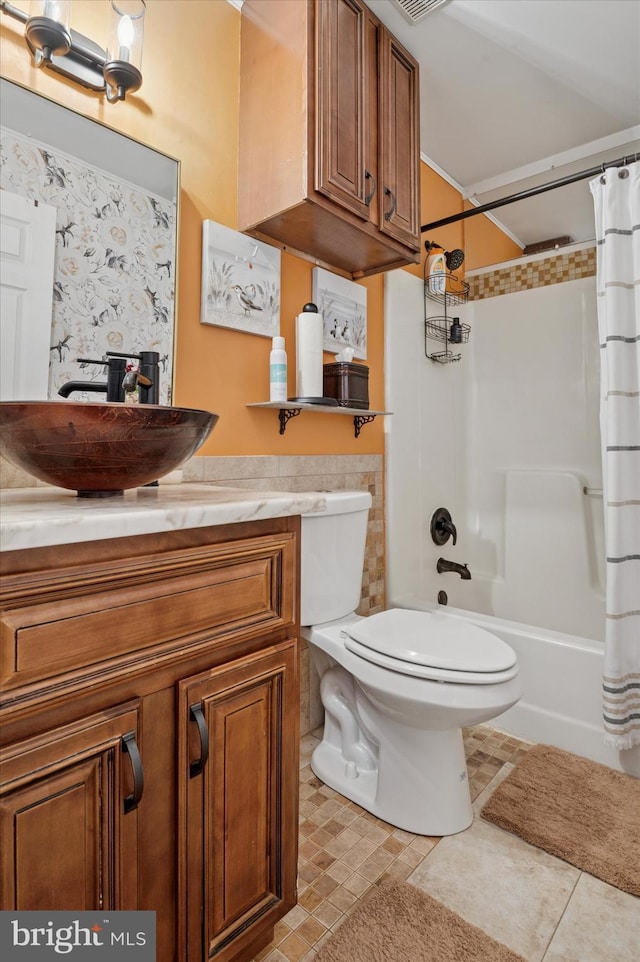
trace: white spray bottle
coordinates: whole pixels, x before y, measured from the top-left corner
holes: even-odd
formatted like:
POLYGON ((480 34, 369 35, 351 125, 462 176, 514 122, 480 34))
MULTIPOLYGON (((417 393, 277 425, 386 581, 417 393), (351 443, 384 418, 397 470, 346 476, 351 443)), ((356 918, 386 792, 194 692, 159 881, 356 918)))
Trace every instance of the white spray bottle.
POLYGON ((287 357, 285 349, 285 338, 276 335, 272 340, 272 349, 270 353, 270 401, 287 401, 287 357))

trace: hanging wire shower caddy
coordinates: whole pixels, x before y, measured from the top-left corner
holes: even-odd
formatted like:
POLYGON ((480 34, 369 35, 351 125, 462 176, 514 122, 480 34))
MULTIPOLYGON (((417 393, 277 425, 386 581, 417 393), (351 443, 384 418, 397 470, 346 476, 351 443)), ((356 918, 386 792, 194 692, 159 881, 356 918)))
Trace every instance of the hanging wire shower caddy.
POLYGON ((454 274, 448 273, 427 274, 427 260, 425 260, 424 293, 425 355, 434 362, 449 363, 461 360, 461 354, 453 352, 450 348, 452 344, 456 345, 469 342, 470 326, 464 323, 452 324, 454 319, 449 313, 449 309, 467 303, 470 285, 454 274), (444 314, 436 316, 428 316, 428 301, 434 301, 444 306, 444 314), (444 350, 430 349, 430 341, 444 343, 444 350))

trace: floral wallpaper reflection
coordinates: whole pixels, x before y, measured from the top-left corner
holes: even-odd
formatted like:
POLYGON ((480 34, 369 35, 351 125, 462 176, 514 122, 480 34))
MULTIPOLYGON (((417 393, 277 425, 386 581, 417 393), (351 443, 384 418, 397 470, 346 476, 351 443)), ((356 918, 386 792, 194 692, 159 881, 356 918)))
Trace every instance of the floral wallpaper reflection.
MULTIPOLYGON (((3 128, 0 149, 0 188, 57 207, 55 264, 52 315, 49 397, 54 397, 62 384, 69 379, 104 380, 105 369, 95 365, 78 365, 77 358, 103 359, 106 351, 158 350, 161 360, 160 403, 170 403, 174 314, 176 205, 68 155, 3 128)), ((86 400, 103 400, 102 394, 86 394, 86 400)))

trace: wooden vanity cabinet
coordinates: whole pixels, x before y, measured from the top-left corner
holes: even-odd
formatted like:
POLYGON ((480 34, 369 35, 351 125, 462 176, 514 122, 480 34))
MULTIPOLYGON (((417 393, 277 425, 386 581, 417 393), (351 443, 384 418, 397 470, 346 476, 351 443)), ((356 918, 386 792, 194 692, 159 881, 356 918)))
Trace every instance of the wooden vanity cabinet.
POLYGON ((419 261, 420 238, 419 121, 418 64, 360 0, 245 0, 242 10, 240 96, 239 229, 355 278, 419 261))
POLYGON ((179 768, 186 817, 183 823, 184 839, 179 848, 187 854, 183 870, 187 903, 186 924, 189 962, 199 962, 203 958, 201 928, 204 932, 205 958, 235 960, 239 947, 250 947, 255 940, 254 924, 272 927, 281 916, 282 892, 295 892, 296 864, 283 858, 286 833, 296 830, 298 782, 293 742, 285 734, 287 722, 284 712, 294 695, 287 689, 295 683, 295 642, 278 645, 180 682, 180 747, 196 742, 179 768), (188 934, 197 932, 195 941, 188 934))
POLYGON ((5 909, 154 909, 159 962, 247 962, 271 940, 274 924, 296 903, 299 705, 298 628, 299 518, 283 519, 3 553, 0 595, 0 908, 5 909))
MULTIPOLYGON (((136 751, 140 735, 140 704, 139 700, 15 742, 2 749, 0 812, 2 908, 65 910, 138 908, 138 817, 132 794, 125 791, 125 755, 136 751)), ((133 756, 140 772, 138 757, 133 756)))

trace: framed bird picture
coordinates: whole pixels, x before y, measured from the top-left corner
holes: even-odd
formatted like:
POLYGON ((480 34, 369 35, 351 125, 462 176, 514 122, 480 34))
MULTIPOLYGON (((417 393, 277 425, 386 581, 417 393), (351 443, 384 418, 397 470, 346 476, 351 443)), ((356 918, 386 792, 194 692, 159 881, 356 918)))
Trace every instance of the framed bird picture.
POLYGON ((355 358, 363 360, 367 359, 367 289, 358 283, 342 277, 324 269, 315 267, 312 271, 312 298, 323 318, 323 349, 328 352, 338 353, 347 348, 353 349, 355 358))
POLYGON ((280 334, 280 250, 211 220, 204 220, 203 225, 203 243, 201 323, 218 326, 270 338, 280 334))

